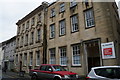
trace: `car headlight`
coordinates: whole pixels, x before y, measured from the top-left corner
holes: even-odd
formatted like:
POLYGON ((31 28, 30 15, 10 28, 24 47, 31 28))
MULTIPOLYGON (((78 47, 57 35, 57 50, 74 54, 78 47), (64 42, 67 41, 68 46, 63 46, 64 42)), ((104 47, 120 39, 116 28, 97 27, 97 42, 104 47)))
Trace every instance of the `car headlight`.
POLYGON ((76 74, 76 78, 79 78, 79 75, 76 74))
POLYGON ((69 78, 69 75, 64 75, 64 78, 69 78))

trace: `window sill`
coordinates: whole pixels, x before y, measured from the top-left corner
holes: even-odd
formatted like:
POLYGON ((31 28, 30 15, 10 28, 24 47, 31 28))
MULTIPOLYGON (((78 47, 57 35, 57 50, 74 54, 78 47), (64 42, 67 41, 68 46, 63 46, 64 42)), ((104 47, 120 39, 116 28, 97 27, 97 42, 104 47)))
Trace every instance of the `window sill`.
POLYGON ((81 64, 77 65, 71 65, 71 67, 81 67, 81 64))
POLYGON ((71 31, 71 33, 75 33, 80 31, 78 30, 74 31, 71 31))
POLYGON ((67 34, 61 34, 63 35, 59 35, 59 37, 65 36, 67 34))
POLYGON ((85 27, 85 29, 89 29, 95 27, 95 25, 89 27, 85 27))

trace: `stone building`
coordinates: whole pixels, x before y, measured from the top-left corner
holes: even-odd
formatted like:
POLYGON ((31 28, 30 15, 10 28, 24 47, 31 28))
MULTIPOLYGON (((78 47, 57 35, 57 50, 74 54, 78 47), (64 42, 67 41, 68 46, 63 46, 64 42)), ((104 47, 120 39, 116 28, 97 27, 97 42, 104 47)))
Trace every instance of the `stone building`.
POLYGON ((114 65, 120 65, 119 60, 120 62, 120 30, 119 25, 120 25, 118 16, 117 7, 115 2, 84 2, 62 2, 56 1, 51 4, 47 5, 48 4, 44 3, 30 13, 20 20, 17 23, 18 28, 17 29, 17 40, 16 38, 17 46, 16 51, 15 62, 16 70, 24 70, 29 73, 29 68, 35 69, 35 68, 41 64, 59 64, 67 68, 71 71, 75 72, 79 74, 86 75, 92 66, 93 67, 97 66, 114 65), (106 54, 105 55, 109 56, 113 56, 105 59, 102 54, 101 44, 104 43, 110 43, 108 42, 112 42, 115 49, 114 54, 114 55, 115 56, 106 54))
POLYGON ((15 36, 10 39, 3 42, 2 43, 2 49, 3 55, 2 53, 3 59, 2 64, 4 69, 5 65, 7 68, 7 70, 14 70, 14 58, 16 47, 16 36, 15 36))
POLYGON ((48 3, 47 2, 43 2, 42 5, 41 5, 27 15, 16 23, 18 27, 17 28, 17 34, 16 41, 17 45, 16 49, 15 62, 16 70, 19 71, 23 70, 27 72, 29 72, 29 68, 33 68, 37 67, 42 63, 46 63, 46 59, 48 58, 45 57, 46 49, 46 41, 44 37, 45 37, 46 30, 45 29, 46 25, 45 20, 46 22, 46 8, 48 3))
POLYGON ((67 68, 71 71, 78 73, 82 75, 86 75, 91 68, 92 67, 99 66, 116 65, 120 65, 120 39, 120 25, 119 20, 116 3, 114 2, 67 2, 61 2, 57 1, 59 2, 54 2, 53 4, 49 5, 48 9, 47 24, 47 63, 50 64, 59 64, 67 68), (115 57, 113 58, 103 59, 102 56, 101 44, 104 43, 109 43, 107 42, 112 42, 114 43, 115 51, 115 57))

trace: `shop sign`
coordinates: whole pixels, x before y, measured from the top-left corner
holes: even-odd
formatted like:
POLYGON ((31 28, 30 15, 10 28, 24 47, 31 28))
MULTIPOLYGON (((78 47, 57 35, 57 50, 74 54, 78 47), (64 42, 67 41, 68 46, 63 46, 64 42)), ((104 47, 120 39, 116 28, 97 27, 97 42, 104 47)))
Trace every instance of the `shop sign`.
POLYGON ((101 44, 102 54, 102 59, 106 59, 115 58, 115 54, 114 43, 112 42, 108 42, 110 43, 103 43, 101 44))

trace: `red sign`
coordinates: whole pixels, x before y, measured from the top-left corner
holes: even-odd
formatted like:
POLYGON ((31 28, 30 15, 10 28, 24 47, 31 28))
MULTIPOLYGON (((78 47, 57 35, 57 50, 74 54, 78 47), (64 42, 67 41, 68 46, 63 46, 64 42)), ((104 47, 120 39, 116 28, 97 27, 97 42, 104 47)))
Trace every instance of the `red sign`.
POLYGON ((112 55, 112 51, 113 53, 112 48, 104 48, 103 51, 104 51, 104 55, 112 55))

